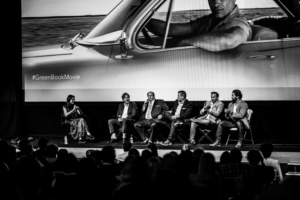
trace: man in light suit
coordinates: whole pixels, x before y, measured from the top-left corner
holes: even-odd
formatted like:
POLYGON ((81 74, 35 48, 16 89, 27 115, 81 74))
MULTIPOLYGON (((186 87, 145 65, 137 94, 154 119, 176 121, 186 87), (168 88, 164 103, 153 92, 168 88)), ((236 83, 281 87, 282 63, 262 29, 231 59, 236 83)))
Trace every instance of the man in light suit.
POLYGON ((170 131, 168 138, 162 145, 172 145, 175 135, 175 130, 179 125, 183 125, 184 124, 186 119, 187 119, 191 116, 193 107, 191 102, 190 101, 186 99, 186 92, 182 90, 178 92, 177 100, 175 100, 174 104, 171 110, 172 111, 166 112, 167 119, 168 118, 172 121, 170 131))
POLYGON ((118 132, 118 129, 121 125, 121 129, 123 141, 124 142, 127 137, 126 132, 127 128, 130 123, 134 123, 137 115, 137 106, 135 102, 130 101, 130 95, 127 93, 123 93, 122 96, 123 103, 120 103, 118 107, 117 116, 117 118, 113 119, 109 119, 108 122, 109 129, 111 136, 111 140, 108 142, 114 142, 117 138, 116 132, 118 132))
POLYGON ((147 99, 144 103, 142 108, 141 119, 141 120, 135 123, 134 126, 137 131, 141 137, 142 141, 143 144, 149 143, 147 142, 153 143, 153 134, 155 130, 155 129, 160 122, 165 116, 165 113, 168 109, 168 107, 164 101, 155 99, 155 93, 151 91, 147 93, 147 99), (149 128, 149 130, 147 136, 145 136, 144 131, 145 128, 149 128))
POLYGON ((216 133, 216 141, 212 144, 209 146, 221 146, 221 138, 223 130, 224 127, 231 128, 237 127, 239 138, 239 140, 235 147, 239 149, 242 145, 243 141, 243 135, 245 131, 245 128, 249 128, 249 123, 247 118, 248 104, 244 101, 242 99, 242 95, 241 91, 236 89, 237 90, 233 90, 232 95, 232 102, 230 103, 229 104, 227 109, 225 109, 225 116, 227 119, 220 122, 218 125, 216 133))
POLYGON ((200 125, 214 125, 218 124, 221 120, 220 121, 220 116, 222 113, 224 109, 224 103, 220 101, 219 100, 219 95, 218 93, 213 91, 212 93, 211 91, 211 101, 207 101, 205 102, 203 107, 200 111, 200 117, 192 119, 191 118, 190 138, 190 144, 196 144, 195 140, 195 136, 197 128, 200 125))

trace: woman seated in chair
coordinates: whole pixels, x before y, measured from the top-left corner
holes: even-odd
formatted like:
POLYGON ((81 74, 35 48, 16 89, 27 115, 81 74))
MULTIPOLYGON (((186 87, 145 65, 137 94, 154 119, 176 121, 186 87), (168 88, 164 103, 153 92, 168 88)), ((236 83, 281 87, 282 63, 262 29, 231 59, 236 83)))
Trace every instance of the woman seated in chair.
POLYGON ((81 142, 85 142, 87 140, 94 140, 94 136, 89 132, 88 126, 86 122, 83 117, 83 113, 81 109, 76 105, 75 104, 75 96, 73 95, 68 95, 66 105, 62 106, 63 111, 64 123, 68 124, 70 126, 69 135, 71 136, 73 140, 81 142))

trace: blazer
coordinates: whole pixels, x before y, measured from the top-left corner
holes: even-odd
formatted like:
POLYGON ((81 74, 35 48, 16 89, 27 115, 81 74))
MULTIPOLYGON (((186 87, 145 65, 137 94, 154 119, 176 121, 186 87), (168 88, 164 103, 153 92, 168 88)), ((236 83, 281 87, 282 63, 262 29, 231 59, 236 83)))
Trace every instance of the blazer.
MULTIPOLYGON (((129 104, 127 115, 127 119, 135 119, 137 116, 137 106, 135 102, 130 101, 129 104)), ((118 107, 117 116, 118 118, 122 117, 123 112, 124 108, 124 103, 120 103, 118 107)))
POLYGON ((218 100, 212 105, 211 109, 205 110, 204 108, 208 107, 206 106, 211 106, 212 102, 211 101, 207 101, 205 102, 203 107, 200 111, 201 119, 203 119, 207 117, 209 114, 209 120, 213 123, 219 123, 220 121, 220 117, 224 109, 224 103, 218 100))
POLYGON ((234 107, 234 103, 229 103, 228 107, 228 111, 226 112, 225 117, 228 118, 228 113, 232 113, 232 117, 233 117, 237 120, 241 120, 243 122, 247 129, 251 128, 250 127, 248 119, 247 120, 248 116, 247 113, 248 109, 248 105, 245 101, 241 100, 238 103, 236 110, 236 113, 233 113, 234 107))
MULTIPOLYGON (((188 101, 190 100, 185 99, 185 100, 181 109, 180 113, 179 120, 183 120, 189 118, 191 116, 192 112, 193 106, 191 102, 188 101)), ((174 115, 179 104, 178 100, 175 100, 174 104, 171 110, 173 115, 174 115)))
MULTIPOLYGON (((165 100, 159 100, 155 99, 154 104, 153 104, 151 113, 152 119, 156 119, 159 115, 165 116, 165 112, 169 109, 165 102, 163 101, 165 100)), ((146 106, 145 110, 143 111, 142 109, 141 118, 141 119, 145 119, 145 116, 148 108, 149 102, 146 106)))

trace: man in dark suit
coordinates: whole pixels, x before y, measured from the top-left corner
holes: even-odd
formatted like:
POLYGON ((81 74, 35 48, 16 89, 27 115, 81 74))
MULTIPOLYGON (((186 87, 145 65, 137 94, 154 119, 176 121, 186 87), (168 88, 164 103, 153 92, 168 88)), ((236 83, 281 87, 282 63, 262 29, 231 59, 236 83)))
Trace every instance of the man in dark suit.
POLYGON ((243 135, 245 131, 245 128, 249 128, 249 123, 247 118, 248 104, 244 101, 242 99, 242 94, 240 90, 233 90, 232 95, 232 102, 230 103, 229 104, 227 109, 225 109, 225 116, 228 120, 222 120, 218 125, 216 133, 216 141, 212 144, 209 146, 221 146, 221 138, 223 130, 224 127, 228 128, 232 128, 236 127, 238 130, 239 140, 235 147, 239 149, 242 145, 243 141, 243 135))
POLYGON ((164 101, 165 100, 159 100, 155 99, 155 93, 151 91, 147 93, 147 99, 144 103, 142 108, 141 119, 141 120, 135 123, 134 126, 140 135, 142 140, 142 143, 145 144, 149 142, 153 142, 153 138, 154 136, 153 134, 155 129, 165 115, 165 113, 168 109, 168 107, 164 101), (145 137, 144 131, 145 128, 149 128, 148 134, 150 135, 145 137))
POLYGON ((177 100, 175 100, 174 104, 171 110, 172 111, 166 112, 166 116, 172 121, 170 131, 168 138, 162 145, 172 145, 172 141, 174 140, 175 135, 175 131, 176 127, 177 127, 184 124, 186 119, 190 118, 191 116, 193 107, 190 101, 186 99, 186 92, 182 90, 178 92, 177 100))
POLYGON ((120 103, 118 107, 117 116, 117 118, 113 119, 109 119, 108 122, 109 130, 111 135, 111 139, 110 142, 114 142, 117 138, 116 132, 118 132, 118 129, 116 129, 117 126, 119 128, 121 125, 121 129, 123 141, 124 142, 127 137, 126 132, 127 128, 130 123, 134 123, 137 115, 137 106, 135 102, 130 101, 130 95, 127 93, 123 93, 122 96, 123 103, 120 103))

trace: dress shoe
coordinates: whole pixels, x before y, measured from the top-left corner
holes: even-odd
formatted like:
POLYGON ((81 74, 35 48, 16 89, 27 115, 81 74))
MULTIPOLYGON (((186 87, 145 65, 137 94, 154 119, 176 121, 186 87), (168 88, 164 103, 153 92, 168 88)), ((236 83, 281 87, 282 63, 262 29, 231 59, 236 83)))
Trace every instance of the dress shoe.
POLYGON ((238 142, 235 147, 236 148, 241 148, 242 146, 242 141, 241 140, 239 141, 238 142))
POLYGON ((86 138, 86 140, 91 140, 92 141, 96 138, 92 135, 87 135, 86 138))
POLYGON ((195 145, 196 143, 197 142, 193 139, 190 139, 190 144, 195 145))
POLYGON ((217 140, 212 144, 209 145, 212 147, 217 147, 215 146, 220 147, 221 145, 221 144, 219 140, 217 140))
POLYGON ((175 128, 176 127, 183 124, 183 122, 178 121, 174 123, 175 128))
POLYGON ((78 144, 79 143, 83 144, 87 142, 81 138, 78 140, 78 144))
POLYGON ((116 140, 117 138, 115 133, 111 134, 111 140, 116 140))
POLYGON ((168 139, 166 141, 162 143, 162 145, 167 146, 172 145, 172 141, 168 139))
POLYGON ((149 139, 148 138, 144 139, 141 143, 143 144, 147 144, 149 141, 149 139))

